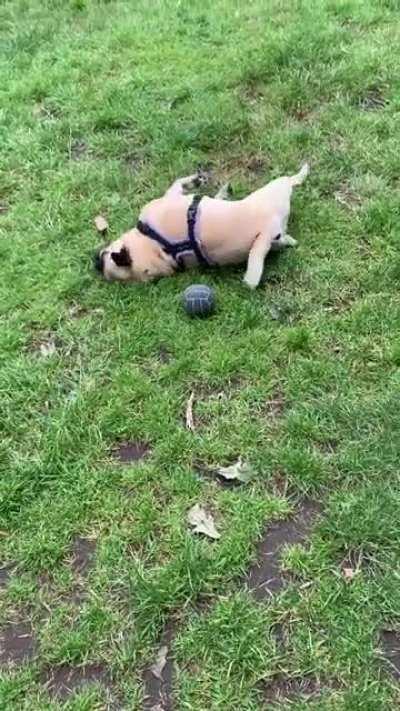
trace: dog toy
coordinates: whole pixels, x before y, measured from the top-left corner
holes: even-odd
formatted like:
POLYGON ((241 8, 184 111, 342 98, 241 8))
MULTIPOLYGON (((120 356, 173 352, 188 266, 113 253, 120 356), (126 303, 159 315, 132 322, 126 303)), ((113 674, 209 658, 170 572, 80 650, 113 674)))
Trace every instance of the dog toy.
POLYGON ((206 317, 211 315, 215 309, 215 294, 213 289, 205 285, 198 284, 189 286, 184 292, 183 295, 182 300, 184 308, 187 314, 192 317, 206 317))

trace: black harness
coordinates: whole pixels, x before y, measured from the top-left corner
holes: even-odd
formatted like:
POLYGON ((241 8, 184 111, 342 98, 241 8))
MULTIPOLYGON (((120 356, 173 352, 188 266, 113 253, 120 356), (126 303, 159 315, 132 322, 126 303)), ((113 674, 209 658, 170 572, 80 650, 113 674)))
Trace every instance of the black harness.
POLYGON ((202 196, 195 195, 188 209, 187 214, 188 237, 184 240, 176 242, 172 242, 160 234, 148 224, 139 220, 137 224, 137 229, 144 235, 157 242, 163 248, 164 252, 173 258, 177 264, 179 268, 184 268, 184 264, 183 255, 194 254, 200 265, 209 266, 212 264, 204 252, 196 235, 196 222, 199 206, 202 196))

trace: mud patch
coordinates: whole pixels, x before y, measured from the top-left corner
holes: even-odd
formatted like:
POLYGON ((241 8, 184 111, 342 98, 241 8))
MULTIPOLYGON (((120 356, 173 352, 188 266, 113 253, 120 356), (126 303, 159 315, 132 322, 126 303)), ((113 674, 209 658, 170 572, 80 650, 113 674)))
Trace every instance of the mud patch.
POLYGON ((62 110, 55 104, 47 101, 41 101, 34 106, 33 110, 33 114, 36 119, 46 121, 52 121, 60 119, 62 115, 62 110))
POLYGON ((0 568, 0 588, 2 588, 6 587, 10 579, 13 568, 14 567, 10 564, 0 568))
POLYGON ((356 210, 362 205, 362 200, 360 196, 352 189, 350 185, 346 184, 342 184, 334 193, 334 197, 336 202, 350 210, 356 210))
POLYGON ((173 622, 168 622, 165 628, 159 643, 159 648, 166 646, 168 650, 166 657, 166 662, 159 676, 155 675, 150 665, 143 673, 143 681, 145 694, 143 707, 144 711, 172 711, 174 707, 172 692, 173 692, 174 664, 170 648, 171 643, 175 636, 176 632, 173 622))
POLYGON ((279 470, 273 474, 272 481, 272 488, 274 493, 278 496, 284 498, 288 496, 289 485, 289 481, 287 476, 287 474, 279 470))
POLYGON ((364 111, 379 110, 385 107, 387 101, 379 87, 374 87, 367 91, 365 95, 359 99, 359 108, 364 111))
POLYGON ((55 355, 63 349, 63 355, 67 354, 69 355, 68 349, 65 349, 65 345, 63 342, 54 332, 47 331, 39 334, 32 339, 30 346, 28 346, 27 350, 38 355, 42 358, 48 358, 55 355))
POLYGON ((239 95, 242 102, 246 104, 250 104, 254 105, 258 102, 264 97, 265 87, 262 82, 258 82, 250 79, 239 86, 239 95))
POLYGON ((393 677, 398 683, 400 680, 400 633, 392 630, 383 630, 380 635, 380 639, 383 657, 386 663, 386 666, 393 677))
POLYGON ((10 623, 0 631, 0 664, 11 662, 18 663, 22 662, 31 658, 35 654, 36 645, 32 629, 29 623, 21 622, 17 623, 10 623))
POLYGON ((75 574, 82 576, 86 575, 93 565, 96 546, 96 540, 79 537, 74 540, 73 546, 71 563, 71 567, 75 574))
POLYGON ((127 442, 121 443, 113 448, 113 456, 121 463, 125 464, 139 461, 145 458, 150 453, 150 447, 146 442, 140 441, 131 441, 127 442))
POLYGON ((265 702, 272 704, 277 704, 286 701, 292 701, 299 697, 308 698, 320 695, 324 688, 331 688, 322 686, 320 681, 313 677, 305 677, 289 679, 279 675, 271 680, 263 686, 263 698, 265 702))
POLYGON ((282 417, 286 407, 286 402, 282 392, 278 390, 272 394, 271 398, 265 402, 265 412, 268 417, 274 419, 282 417))
POLYGON ((159 350, 158 351, 158 360, 163 364, 167 364, 172 361, 172 356, 168 349, 166 347, 160 346, 159 350))
POLYGON ((46 688, 49 694, 60 699, 65 699, 84 686, 96 683, 108 687, 110 683, 110 675, 104 665, 98 664, 92 664, 81 667, 75 667, 65 664, 58 667, 52 667, 45 670, 41 676, 41 682, 46 688))
POLYGON ((310 108, 302 107, 299 104, 292 109, 291 114, 298 122, 307 122, 312 118, 313 114, 312 110, 310 108))
POLYGON ((250 569, 245 579, 247 587, 259 601, 279 592, 285 584, 286 579, 280 568, 281 553, 284 546, 303 542, 310 531, 320 510, 315 502, 304 501, 297 514, 291 519, 279 521, 269 526, 258 546, 257 561, 250 569))
POLYGON ((88 145, 82 138, 77 138, 72 140, 69 146, 69 158, 76 161, 81 160, 89 153, 89 149, 88 145))
POLYGON ((337 440, 333 439, 325 439, 327 440, 315 442, 315 446, 323 455, 327 456, 331 456, 335 454, 338 448, 339 444, 337 440))
POLYGON ((264 174, 266 170, 267 162, 265 156, 257 155, 253 155, 246 161, 245 166, 247 170, 256 175, 260 175, 264 174))
POLYGON ((231 175, 237 173, 250 173, 255 176, 265 175, 269 162, 267 156, 259 154, 254 154, 250 156, 246 155, 233 157, 223 164, 222 169, 222 175, 231 175))

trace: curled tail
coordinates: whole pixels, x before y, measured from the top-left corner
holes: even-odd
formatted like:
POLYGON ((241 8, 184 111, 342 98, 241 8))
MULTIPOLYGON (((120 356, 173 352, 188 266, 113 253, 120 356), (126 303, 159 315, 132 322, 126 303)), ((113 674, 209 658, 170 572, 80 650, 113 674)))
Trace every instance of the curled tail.
POLYGON ((308 176, 310 168, 308 163, 305 163, 297 174, 293 176, 292 175, 290 179, 293 187, 301 185, 307 176, 308 176))

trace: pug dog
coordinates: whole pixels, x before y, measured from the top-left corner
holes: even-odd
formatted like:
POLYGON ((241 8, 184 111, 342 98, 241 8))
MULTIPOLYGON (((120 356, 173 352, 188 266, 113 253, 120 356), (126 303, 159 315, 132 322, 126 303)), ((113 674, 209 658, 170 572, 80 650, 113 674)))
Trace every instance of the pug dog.
POLYGON ((244 277, 245 284, 252 289, 258 286, 262 277, 265 258, 269 251, 295 246, 298 242, 286 232, 290 211, 290 202, 293 188, 302 184, 309 172, 309 165, 305 163, 297 174, 276 179, 240 200, 228 200, 230 185, 224 185, 214 197, 198 196, 192 192, 206 182, 206 176, 200 172, 177 180, 170 186, 162 197, 152 200, 141 210, 137 225, 97 253, 95 257, 95 266, 106 280, 145 282, 174 275, 178 270, 190 268, 196 265, 217 266, 237 264, 247 261, 247 267, 244 277))

